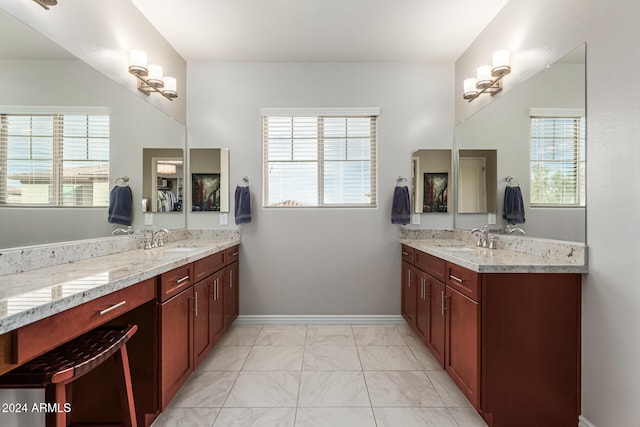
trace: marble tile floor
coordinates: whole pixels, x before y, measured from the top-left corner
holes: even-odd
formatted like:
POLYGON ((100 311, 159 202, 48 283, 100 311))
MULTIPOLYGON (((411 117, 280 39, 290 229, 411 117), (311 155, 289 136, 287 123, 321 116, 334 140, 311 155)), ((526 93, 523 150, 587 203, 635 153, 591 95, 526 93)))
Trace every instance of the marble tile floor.
POLYGON ((308 325, 266 326, 234 326, 215 347, 152 427, 295 427, 396 427, 430 426, 435 427, 487 427, 483 421, 409 327, 405 325, 308 325))

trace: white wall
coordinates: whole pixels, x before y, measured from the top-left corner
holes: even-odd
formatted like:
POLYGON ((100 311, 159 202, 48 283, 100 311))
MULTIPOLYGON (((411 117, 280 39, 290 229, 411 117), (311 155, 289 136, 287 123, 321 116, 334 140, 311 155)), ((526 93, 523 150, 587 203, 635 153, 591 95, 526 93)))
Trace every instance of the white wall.
POLYGON ((588 156, 587 211, 587 242, 589 246, 589 273, 583 279, 582 324, 582 413, 585 419, 597 427, 640 426, 640 382, 637 375, 640 356, 640 337, 636 330, 640 322, 640 287, 636 268, 640 252, 640 194, 638 190, 640 179, 640 49, 640 27, 636 21, 640 11, 640 2, 625 0, 567 0, 560 2, 556 0, 511 0, 494 20, 456 63, 456 122, 463 120, 491 99, 470 103, 463 101, 461 94, 462 81, 466 76, 473 75, 472 68, 486 61, 494 50, 505 46, 512 50, 514 81, 509 76, 504 85, 510 85, 523 76, 530 76, 583 42, 587 42, 587 152, 588 156))
MULTIPOLYGON (((240 314, 290 314, 319 315, 340 314, 399 315, 400 247, 398 241, 398 226, 390 223, 392 192, 399 174, 410 180, 412 151, 418 148, 450 148, 452 144, 453 114, 452 89, 453 69, 450 65, 348 63, 199 63, 189 64, 188 75, 187 141, 190 147, 230 147, 231 198, 235 187, 245 175, 251 180, 253 211, 253 223, 241 226, 243 243, 242 248, 240 314), (381 107, 378 123, 378 207, 374 209, 262 209, 262 174, 261 107, 381 107)), ((212 215, 196 225, 189 217, 189 228, 217 228, 217 216, 212 215)), ((434 224, 434 228, 451 228, 449 224, 434 224)))

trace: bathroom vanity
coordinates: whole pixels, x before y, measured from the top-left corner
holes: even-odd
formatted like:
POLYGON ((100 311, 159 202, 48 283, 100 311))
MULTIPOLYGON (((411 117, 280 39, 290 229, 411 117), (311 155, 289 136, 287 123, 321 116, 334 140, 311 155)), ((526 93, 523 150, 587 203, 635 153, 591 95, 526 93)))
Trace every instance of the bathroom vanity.
POLYGON ((580 358, 581 274, 586 272, 586 265, 575 247, 560 245, 546 252, 547 256, 526 254, 504 249, 477 248, 458 240, 435 239, 431 240, 402 240, 402 315, 490 427, 517 426, 563 426, 576 425, 580 411, 580 358), (549 256, 553 251, 558 257, 549 256))
MULTIPOLYGON (((137 249, 1 276, 4 284, 17 284, 0 288, 0 375, 98 326, 106 324, 137 324, 138 331, 127 344, 139 426, 149 426, 175 395, 207 354, 228 329, 238 315, 239 237, 219 240, 197 239, 180 240, 164 247, 148 250, 137 249)), ((84 423, 117 422, 119 401, 108 392, 114 377, 109 363, 74 382, 72 421, 84 423)), ((52 255, 63 256, 57 249, 48 249, 52 255)), ((3 253, 3 257, 9 259, 13 254, 3 253)), ((135 237, 122 237, 120 242, 135 237)))

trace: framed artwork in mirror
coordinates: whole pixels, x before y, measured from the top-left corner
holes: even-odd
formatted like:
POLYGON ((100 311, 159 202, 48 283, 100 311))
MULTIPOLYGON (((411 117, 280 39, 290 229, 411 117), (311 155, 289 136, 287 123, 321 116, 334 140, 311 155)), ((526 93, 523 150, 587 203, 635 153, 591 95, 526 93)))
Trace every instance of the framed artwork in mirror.
POLYGON ((446 213, 448 210, 447 200, 448 182, 448 173, 424 173, 424 183, 423 212, 426 213, 442 212, 446 213))
POLYGON ((193 173, 192 176, 192 211, 220 211, 220 173, 199 174, 193 173))

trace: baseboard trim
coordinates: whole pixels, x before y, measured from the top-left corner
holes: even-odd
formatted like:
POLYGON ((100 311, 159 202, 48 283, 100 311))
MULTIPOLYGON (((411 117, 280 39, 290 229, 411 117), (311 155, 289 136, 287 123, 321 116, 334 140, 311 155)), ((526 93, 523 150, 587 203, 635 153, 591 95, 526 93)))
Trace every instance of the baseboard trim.
POLYGON ((580 415, 579 418, 579 422, 578 426, 581 427, 596 427, 594 424, 587 420, 584 416, 580 415))
POLYGON ((234 323, 237 325, 253 325, 257 324, 266 325, 280 325, 303 324, 327 324, 331 325, 340 324, 372 324, 376 325, 385 324, 401 324, 405 323, 404 318, 400 315, 240 315, 234 323))

